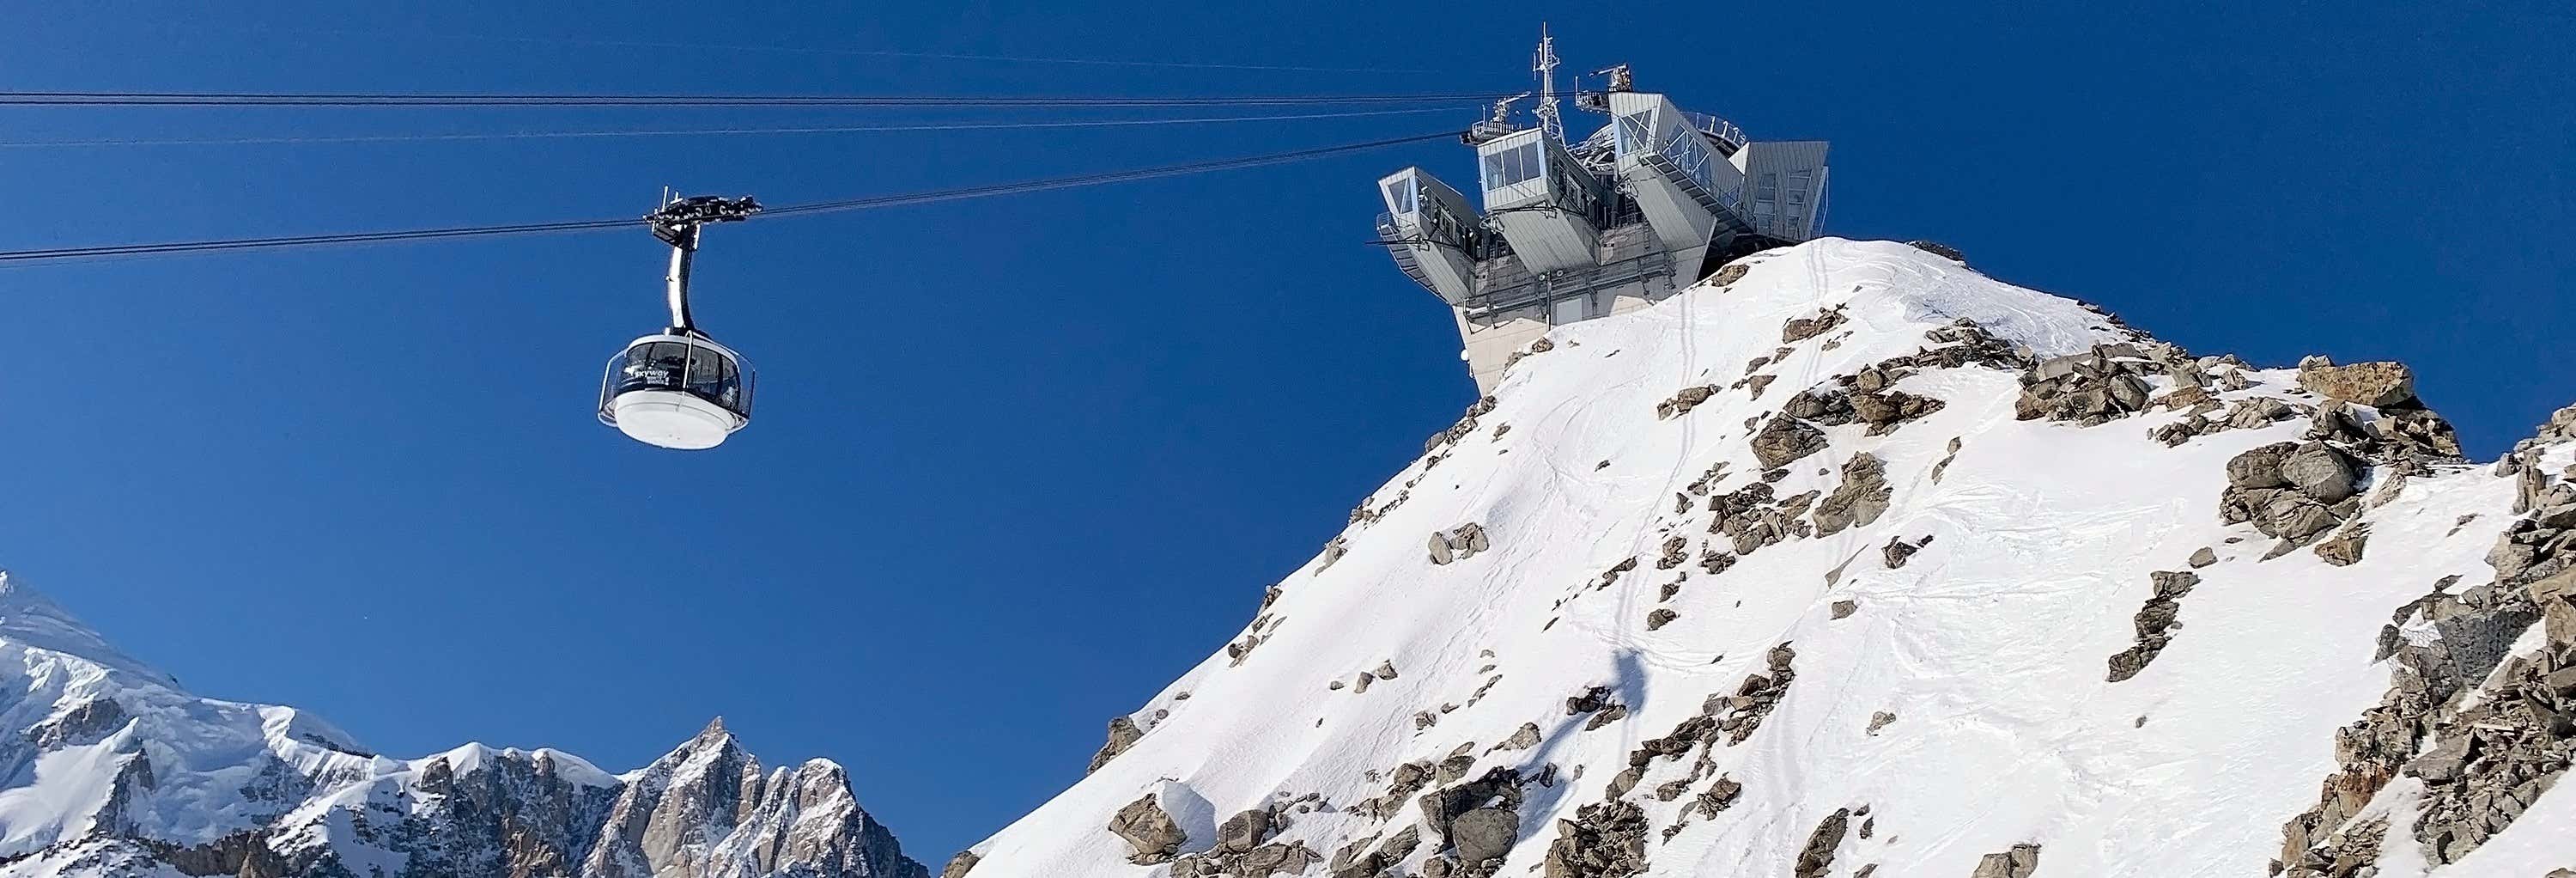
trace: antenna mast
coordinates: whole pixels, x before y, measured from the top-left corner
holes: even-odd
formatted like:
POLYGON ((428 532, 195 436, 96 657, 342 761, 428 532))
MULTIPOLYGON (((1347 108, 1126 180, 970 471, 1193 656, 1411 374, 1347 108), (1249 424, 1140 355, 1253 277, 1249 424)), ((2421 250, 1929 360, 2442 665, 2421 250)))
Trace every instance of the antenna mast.
POLYGON ((1553 76, 1559 61, 1554 51, 1552 37, 1543 21, 1542 37, 1534 57, 1534 71, 1539 75, 1541 91, 1535 111, 1541 130, 1547 135, 1563 143, 1565 136, 1555 90, 1553 76))

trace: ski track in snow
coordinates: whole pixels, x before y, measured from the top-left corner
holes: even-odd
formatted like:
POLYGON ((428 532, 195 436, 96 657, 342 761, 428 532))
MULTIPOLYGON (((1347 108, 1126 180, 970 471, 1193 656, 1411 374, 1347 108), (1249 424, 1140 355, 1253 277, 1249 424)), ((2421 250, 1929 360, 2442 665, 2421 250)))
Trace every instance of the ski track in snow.
MULTIPOLYGON (((1983 855, 2040 842, 2044 876, 2260 876, 2281 845, 2281 823, 2310 805, 2333 763, 2333 731, 2379 701, 2389 674, 2370 654, 2388 614, 2445 574, 2489 575, 2481 559, 2505 522, 2512 483, 2473 469, 2413 480, 2399 499, 2367 513, 2378 526, 2363 562, 2335 569, 2305 550, 2257 564, 2270 540, 2217 519, 2226 460, 2249 447, 2298 438, 2304 419, 2159 446, 2146 433, 2180 414, 2158 410, 2095 427, 2014 419, 2015 374, 1979 367, 1919 370, 1894 386, 1949 405, 1884 437, 1832 426, 1827 450, 1792 463, 1777 492, 1832 491, 1849 456, 1866 450, 1885 460, 1893 505, 1873 524, 1760 548, 1717 577, 1697 570, 1710 515, 1673 516, 1673 495, 1719 460, 1731 464, 1713 494, 1741 488, 1757 475, 1745 421, 1839 375, 1928 346, 1921 332, 1965 317, 2045 358, 2134 336, 2071 300, 2010 286, 1899 244, 1828 239, 1749 257, 1750 273, 1727 287, 1700 286, 1651 309, 1562 327, 1496 387, 1497 405, 1430 470, 1416 460, 1366 501, 1380 507, 1415 479, 1402 506, 1344 532, 1348 554, 1319 572, 1320 558, 1281 580, 1274 633, 1236 667, 1220 652, 1134 714, 1149 733, 1104 768, 979 845, 975 878, 1155 875, 1103 828, 1110 813, 1169 780, 1226 814, 1317 791, 1336 809, 1299 815, 1280 836, 1328 856, 1343 843, 1420 822, 1412 807, 1382 823, 1349 807, 1386 789, 1362 776, 1475 742, 1476 768, 1560 766, 1556 787, 1529 786, 1517 845, 1500 874, 1536 869, 1562 817, 1595 800, 1640 739, 1666 734, 1712 693, 1732 693, 1775 643, 1793 644, 1795 680, 1776 709, 1744 745, 1713 747, 1719 770, 1745 786, 1732 809, 1657 841, 1705 782, 1668 804, 1645 793, 1688 772, 1688 760, 1655 762, 1627 797, 1648 811, 1650 875, 1787 874, 1817 822, 1838 808, 1869 807, 1873 838, 1843 840, 1831 875, 1876 862, 1878 878, 1969 875, 1983 855), (2203 545, 2222 557, 2184 601, 2172 644, 2133 680, 2105 683, 2105 660, 2134 643, 2131 618, 2153 592, 2149 572, 2179 569, 2203 545), (1758 399, 1732 385, 1747 361, 1780 348, 1781 323, 1839 305, 1848 320, 1758 371, 1780 377, 1758 399), (1443 567, 1425 559, 1424 536, 1468 522, 1483 524, 1492 548, 1443 567), (1563 700, 1593 685, 1612 686, 1628 717, 1589 733, 1563 700), (1667 533, 1690 537, 1683 590, 1660 604, 1655 591, 1675 575, 1652 564, 1667 533), (1727 387, 1685 416, 1658 421, 1656 402, 1698 383, 1727 387), (1326 687, 1386 659, 1402 672, 1360 694, 1326 687), (1535 749, 1484 753, 1525 721, 1543 730, 1535 749), (1935 537, 1902 569, 1884 569, 1880 546, 1935 537), (1503 679, 1474 707, 1465 706, 1490 662, 1503 679), (1928 475, 1953 436, 1965 443, 1937 484, 1928 475), (1606 591, 1589 586, 1630 557, 1640 562, 1606 591), (1662 606, 1681 615, 1652 633, 1641 617, 1662 606), (1460 704, 1417 733, 1412 716, 1460 704), (1874 736, 1865 727, 1883 709, 1899 718, 1874 736), (1851 618, 1830 619, 1831 602, 1858 600, 1851 618), (2450 533, 2463 511, 2488 513, 2450 533)), ((2550 834, 2576 827, 2576 793, 2558 793, 2469 860, 2437 875, 2536 875, 2552 867, 2550 834)), ((2294 374, 2253 371, 2257 387, 2221 396, 2297 396, 2294 374)), ((2383 876, 2425 874, 2393 856, 2383 876)), ((1438 847, 1428 834, 1407 875, 1438 847)))

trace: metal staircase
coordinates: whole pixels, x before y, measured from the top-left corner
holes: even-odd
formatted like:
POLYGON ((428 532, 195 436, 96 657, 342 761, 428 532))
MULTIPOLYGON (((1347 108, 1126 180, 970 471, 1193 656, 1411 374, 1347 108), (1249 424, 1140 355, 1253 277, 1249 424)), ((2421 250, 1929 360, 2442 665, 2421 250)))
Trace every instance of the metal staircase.
POLYGON ((1395 223, 1391 214, 1381 213, 1377 221, 1378 240, 1388 244, 1387 249, 1400 270, 1427 290, 1438 291, 1411 248, 1416 243, 1430 243, 1418 235, 1409 236, 1395 223))

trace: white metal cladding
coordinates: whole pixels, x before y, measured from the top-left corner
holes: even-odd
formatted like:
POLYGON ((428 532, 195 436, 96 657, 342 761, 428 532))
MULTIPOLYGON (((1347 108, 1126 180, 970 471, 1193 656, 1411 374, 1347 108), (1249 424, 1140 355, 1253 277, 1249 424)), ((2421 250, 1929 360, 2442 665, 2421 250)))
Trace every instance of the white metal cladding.
POLYGON ((1572 158, 1562 143, 1532 128, 1478 146, 1485 210, 1529 270, 1542 273, 1595 264, 1593 248, 1598 232, 1592 218, 1607 193, 1601 183, 1572 158))
POLYGON ((1752 142, 1740 155, 1749 184, 1748 216, 1757 232, 1794 243, 1816 236, 1823 212, 1822 197, 1825 193, 1827 142, 1821 141, 1752 142))
POLYGON ((1735 233, 1750 230, 1738 213, 1745 178, 1689 116, 1660 94, 1629 92, 1608 95, 1620 178, 1660 242, 1684 264, 1696 265, 1721 226, 1735 233))
POLYGON ((1378 232, 1403 271, 1418 283, 1453 305, 1465 302, 1473 293, 1475 262, 1470 250, 1478 217, 1463 195, 1418 167, 1410 167, 1380 180, 1380 193, 1389 210, 1380 216, 1378 232))

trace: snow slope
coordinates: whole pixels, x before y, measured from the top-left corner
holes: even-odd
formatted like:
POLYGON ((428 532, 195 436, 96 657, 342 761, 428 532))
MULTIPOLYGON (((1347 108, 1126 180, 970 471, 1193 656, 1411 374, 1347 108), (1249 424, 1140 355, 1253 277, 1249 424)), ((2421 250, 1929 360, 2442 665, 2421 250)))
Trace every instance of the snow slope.
MULTIPOLYGON (((1490 403, 1367 499, 1326 553, 1278 582, 1254 624, 1131 716, 1141 735, 1095 773, 965 854, 948 872, 984 878, 1214 874, 1451 875, 2261 876, 2283 851, 2285 821, 2318 804, 2321 782, 2338 770, 2337 731, 2380 703, 2393 678, 2378 644, 2394 613, 2453 575, 2472 586, 2498 578, 2483 559, 2515 516, 2516 480, 2459 464, 2432 463, 2392 490, 2394 467, 2373 468, 2358 520, 2371 529, 2360 561, 2341 567, 2306 547, 2263 561, 2274 541, 2219 515, 2230 459, 2263 445, 2300 441, 2310 418, 2204 432, 2170 448, 2148 434, 2188 416, 2159 406, 2094 423, 2016 416, 2023 364, 2118 343, 2163 348, 2084 304, 1992 281, 1951 261, 1899 244, 1828 239, 1748 257, 1718 279, 1644 311, 1558 328, 1499 385, 1490 403), (1943 404, 1878 436, 1865 423, 1820 424, 1826 446, 1787 465, 1770 486, 1776 498, 1842 489, 1860 453, 1884 462, 1887 508, 1836 533, 1792 502, 1794 532, 1747 553, 1716 532, 1712 500, 1763 481, 1750 439, 1800 393, 1942 344, 1926 337, 1964 318, 2021 352, 2021 364, 1909 368, 1892 389, 1943 404), (2131 679, 2107 681, 2106 661, 2139 642, 2156 571, 2197 572, 2167 646, 2131 679), (1483 779, 1511 769, 1460 806, 1509 805, 1471 835, 1509 852, 1499 865, 1459 862, 1441 839, 1456 809, 1417 799, 1483 779), (1120 810, 1170 813, 1179 844, 1143 853, 1108 827, 1120 810), (1472 522, 1486 548, 1437 564, 1425 543, 1472 522), (1660 418, 1657 407, 1692 385, 1716 390, 1687 412, 1660 418), (1794 342, 1789 323, 1838 309, 1839 324, 1794 342), (1219 820, 1265 810, 1275 836, 1239 819, 1219 849, 1219 820), (2015 845, 2036 845, 2037 873, 2011 865, 2015 845), (1608 707, 1568 703, 1598 686, 1608 707), (1895 567, 1891 540, 1921 548, 1895 567), (1616 815, 1641 811, 1643 835, 1616 815), (1626 846, 1646 865, 1617 865, 1626 846)), ((2408 829, 2407 777, 2371 802, 2397 820, 2379 857, 2383 875, 2531 876, 2575 863, 2576 791, 2551 794, 2463 863, 2432 870, 2408 829)), ((2269 396, 2308 414, 2320 403, 2292 370, 2258 370, 2201 359, 2220 407, 2269 396)), ((2536 447, 2537 468, 2555 473, 2576 461, 2576 444, 2536 447)), ((2181 386, 2169 373, 2142 378, 2159 398, 2181 386)))
POLYGON ((498 749, 475 744, 408 761, 371 754, 344 733, 292 708, 221 701, 189 695, 170 677, 123 655, 54 603, 0 571, 0 815, 0 878, 174 878, 181 875, 267 876, 650 876, 661 878, 878 878, 913 878, 926 870, 901 854, 891 834, 857 807, 839 767, 819 760, 766 775, 718 724, 638 775, 655 780, 650 791, 561 751, 498 749), (677 780, 655 771, 668 763, 717 761, 734 773, 677 780), (697 808, 656 808, 686 799, 697 808))

